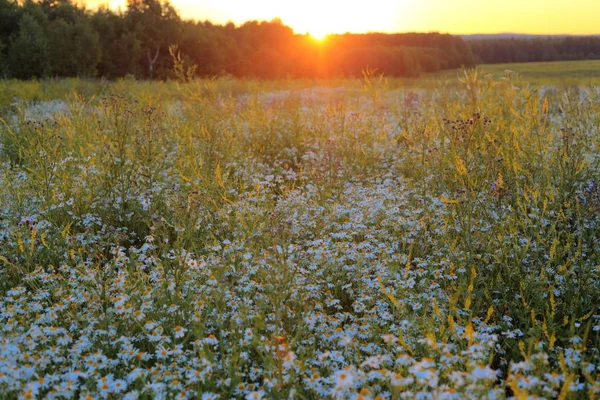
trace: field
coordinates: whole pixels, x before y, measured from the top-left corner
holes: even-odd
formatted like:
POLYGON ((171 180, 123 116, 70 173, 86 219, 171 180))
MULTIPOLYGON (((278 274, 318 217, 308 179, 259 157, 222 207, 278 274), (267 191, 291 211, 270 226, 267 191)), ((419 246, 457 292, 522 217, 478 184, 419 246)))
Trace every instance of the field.
MULTIPOLYGON (((372 74, 361 80, 328 82, 265 82, 222 79, 175 83, 71 80, 34 82, 0 82, 0 293, 0 398, 161 398, 338 399, 593 398, 600 394, 600 88, 587 81, 534 75, 548 68, 521 64, 522 78, 500 66, 415 80, 387 80, 372 74)), ((594 61, 576 68, 593 71, 594 61)))
POLYGON ((600 60, 591 60, 587 61, 546 62, 512 64, 498 64, 481 66, 482 73, 490 73, 500 77, 506 70, 512 71, 520 75, 529 82, 541 83, 549 85, 600 85, 600 60))

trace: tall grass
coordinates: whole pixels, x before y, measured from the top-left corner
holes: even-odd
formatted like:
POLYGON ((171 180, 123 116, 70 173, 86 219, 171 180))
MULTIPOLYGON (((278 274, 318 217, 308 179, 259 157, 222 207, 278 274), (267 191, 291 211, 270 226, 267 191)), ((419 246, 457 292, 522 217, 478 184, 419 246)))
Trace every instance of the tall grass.
POLYGON ((173 83, 58 81, 51 83, 3 83, 25 100, 2 100, 0 202, 0 291, 0 392, 7 398, 59 397, 150 398, 485 398, 592 398, 600 394, 600 160, 600 93, 596 87, 554 88, 532 86, 511 73, 499 79, 470 71, 453 80, 388 81, 369 72, 361 82, 298 83, 222 80, 173 83))

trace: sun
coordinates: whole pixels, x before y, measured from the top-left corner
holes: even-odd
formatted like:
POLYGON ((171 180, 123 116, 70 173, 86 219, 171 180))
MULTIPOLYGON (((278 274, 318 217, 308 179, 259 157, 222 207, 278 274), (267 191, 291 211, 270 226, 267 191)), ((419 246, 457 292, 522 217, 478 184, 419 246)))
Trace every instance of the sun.
POLYGON ((296 33, 302 34, 306 33, 316 40, 321 42, 328 34, 341 33, 355 30, 354 19, 347 16, 338 18, 331 16, 339 15, 341 10, 348 9, 340 6, 342 6, 341 0, 303 0, 303 2, 285 2, 285 6, 278 10, 284 23, 293 28, 296 33))
POLYGON ((327 35, 334 33, 339 28, 334 21, 332 21, 324 15, 317 15, 313 16, 307 15, 297 15, 298 21, 292 21, 292 27, 298 32, 304 31, 317 41, 321 41, 327 37, 327 35))
MULTIPOLYGON (((321 41, 329 35, 352 33, 364 33, 374 31, 397 31, 397 17, 400 13, 400 5, 410 0, 369 0, 370 7, 365 7, 363 2, 357 2, 345 0, 319 0, 285 1, 278 0, 275 12, 287 26, 291 27, 296 33, 301 34, 307 33, 316 40, 321 41)), ((276 1, 274 0, 262 0, 266 2, 276 1)))
POLYGON ((330 34, 328 31, 324 30, 312 30, 307 33, 311 36, 311 37, 318 41, 322 41, 330 34))

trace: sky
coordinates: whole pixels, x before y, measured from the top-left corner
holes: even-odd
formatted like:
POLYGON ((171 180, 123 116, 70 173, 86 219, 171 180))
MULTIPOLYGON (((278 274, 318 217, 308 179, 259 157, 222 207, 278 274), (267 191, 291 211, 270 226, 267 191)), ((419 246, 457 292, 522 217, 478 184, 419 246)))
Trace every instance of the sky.
MULTIPOLYGON (((170 0, 182 17, 224 23, 231 21, 237 24, 250 20, 269 20, 279 18, 298 33, 309 33, 315 36, 322 36, 328 33, 363 32, 425 32, 436 31, 455 34, 494 33, 559 34, 600 34, 600 0, 170 0)), ((124 6, 127 0, 89 0, 88 5, 92 8, 100 4, 108 5, 115 9, 124 6)))

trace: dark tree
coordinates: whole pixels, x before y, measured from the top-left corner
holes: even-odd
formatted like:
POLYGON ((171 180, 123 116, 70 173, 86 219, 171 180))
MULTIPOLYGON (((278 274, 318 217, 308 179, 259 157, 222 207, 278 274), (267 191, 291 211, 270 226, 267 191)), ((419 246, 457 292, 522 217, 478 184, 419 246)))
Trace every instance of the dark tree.
POLYGON ((9 47, 8 62, 11 76, 22 79, 39 78, 47 76, 49 72, 49 47, 43 24, 45 17, 42 13, 38 18, 27 12, 21 18, 19 23, 18 32, 14 35, 9 47))

